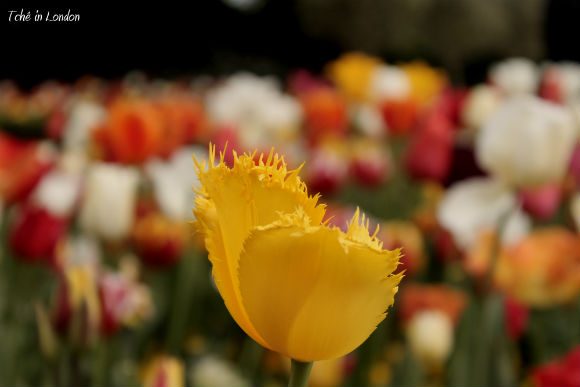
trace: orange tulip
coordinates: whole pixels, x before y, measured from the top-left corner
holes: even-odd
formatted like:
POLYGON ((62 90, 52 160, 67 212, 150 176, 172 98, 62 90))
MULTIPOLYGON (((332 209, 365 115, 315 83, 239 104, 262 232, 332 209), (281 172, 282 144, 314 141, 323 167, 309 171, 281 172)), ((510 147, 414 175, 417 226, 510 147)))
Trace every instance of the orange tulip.
POLYGON ((164 125, 163 118, 158 109, 149 102, 142 100, 119 99, 111 105, 107 122, 97 135, 97 139, 101 141, 100 145, 106 158, 123 163, 141 163, 160 152, 160 145, 164 138, 164 125))

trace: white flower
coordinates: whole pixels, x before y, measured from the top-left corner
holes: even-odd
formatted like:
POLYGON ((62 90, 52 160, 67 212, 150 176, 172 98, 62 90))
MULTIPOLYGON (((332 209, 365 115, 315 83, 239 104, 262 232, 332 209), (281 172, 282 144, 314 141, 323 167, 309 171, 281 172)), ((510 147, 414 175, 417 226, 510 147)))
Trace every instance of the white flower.
POLYGON ((243 73, 231 76, 220 86, 208 93, 206 104, 209 115, 214 122, 220 125, 232 126, 238 130, 242 144, 248 148, 264 148, 283 141, 290 137, 295 136, 299 128, 302 117, 302 111, 299 103, 292 97, 281 92, 278 83, 273 79, 243 73))
POLYGON ((462 120, 467 127, 477 130, 485 124, 489 118, 496 110, 500 105, 501 98, 500 95, 495 88, 485 85, 479 85, 471 90, 467 96, 462 112, 462 120))
POLYGON ((527 94, 531 94, 535 92, 537 88, 539 80, 539 72, 535 63, 528 59, 520 58, 511 58, 495 65, 490 71, 490 78, 493 84, 497 86, 501 91, 508 95, 527 94))
POLYGON ((502 217, 509 215, 502 232, 502 242, 506 244, 512 244, 527 234, 531 226, 531 220, 518 207, 516 195, 505 186, 496 180, 488 178, 473 178, 457 183, 447 190, 439 206, 437 215, 439 223, 451 233, 458 247, 467 250, 476 242, 481 231, 496 230, 502 217))
POLYGON ((412 318, 406 332, 410 348, 416 358, 429 367, 440 367, 447 359, 453 346, 454 338, 452 320, 444 313, 437 310, 426 310, 416 313, 412 318))
POLYGON ((242 378, 232 366, 224 361, 212 356, 206 356, 199 361, 193 368, 191 373, 194 387, 249 387, 250 385, 247 381, 242 378))
POLYGON ((46 209, 54 215, 60 217, 66 217, 70 216, 76 204, 79 197, 82 181, 79 175, 69 173, 59 170, 55 170, 45 175, 36 188, 33 194, 33 199, 37 204, 46 209))
POLYGON ((85 149, 91 135, 92 130, 106 117, 106 111, 102 105, 86 100, 79 99, 72 104, 68 118, 63 130, 64 144, 65 148, 70 149, 85 149))
POLYGON ((193 219, 191 204, 194 200, 194 188, 198 186, 199 182, 195 173, 191 173, 193 164, 192 155, 195 155, 198 160, 206 159, 206 150, 196 147, 184 148, 174 153, 168 161, 154 160, 149 162, 146 166, 145 171, 152 182, 156 199, 161 209, 166 216, 176 220, 180 220, 193 219))
POLYGON ((571 113, 563 107, 547 102, 532 96, 521 96, 509 99, 499 108, 481 129, 476 140, 476 155, 479 165, 484 169, 505 182, 517 186, 535 186, 558 182, 564 175, 570 159, 577 137, 577 130, 571 113))
POLYGON ((575 193, 570 203, 570 210, 577 229, 579 232, 580 230, 580 193, 575 193))
POLYGON ((82 205, 80 217, 80 225, 88 232, 110 240, 118 240, 127 236, 134 221, 139 175, 137 169, 106 163, 96 163, 90 167, 87 176, 84 199, 82 205))
POLYGON ((410 80, 406 72, 396 66, 381 65, 373 73, 370 82, 370 96, 373 101, 391 100, 393 99, 398 100, 407 98, 410 94, 411 88, 410 80))
POLYGON ((384 122, 379 111, 373 106, 368 104, 356 105, 351 111, 351 114, 357 128, 366 136, 375 138, 379 138, 384 136, 386 132, 384 122))

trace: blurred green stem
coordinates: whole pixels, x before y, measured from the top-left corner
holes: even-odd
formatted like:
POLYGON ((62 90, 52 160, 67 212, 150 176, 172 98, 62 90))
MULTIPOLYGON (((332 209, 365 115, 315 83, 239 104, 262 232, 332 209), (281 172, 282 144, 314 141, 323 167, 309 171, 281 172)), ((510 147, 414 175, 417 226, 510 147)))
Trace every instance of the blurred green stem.
POLYGON ((200 269, 200 258, 195 254, 184 254, 179 263, 174 268, 174 273, 176 280, 171 306, 169 328, 167 339, 167 347, 170 352, 174 353, 178 353, 185 338, 187 332, 189 317, 192 308, 199 308, 199 302, 195 302, 194 297, 195 289, 200 269))
POLYGON ((264 349, 253 340, 251 338, 247 337, 244 342, 241 353, 240 358, 240 365, 242 370, 246 377, 253 381, 254 381, 257 376, 258 375, 261 361, 264 354, 264 349))
POLYGON ((290 379, 288 387, 308 387, 308 380, 313 364, 312 362, 303 362, 292 359, 291 362, 291 372, 290 379))

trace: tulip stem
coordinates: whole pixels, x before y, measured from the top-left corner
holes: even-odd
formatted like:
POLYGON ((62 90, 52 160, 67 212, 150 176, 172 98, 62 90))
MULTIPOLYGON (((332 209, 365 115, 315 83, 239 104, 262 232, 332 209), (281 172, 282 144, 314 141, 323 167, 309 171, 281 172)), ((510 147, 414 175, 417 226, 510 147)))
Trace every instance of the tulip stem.
POLYGON ((289 386, 287 387, 307 387, 308 384, 308 380, 313 364, 312 362, 303 362, 292 359, 291 362, 291 372, 289 386))

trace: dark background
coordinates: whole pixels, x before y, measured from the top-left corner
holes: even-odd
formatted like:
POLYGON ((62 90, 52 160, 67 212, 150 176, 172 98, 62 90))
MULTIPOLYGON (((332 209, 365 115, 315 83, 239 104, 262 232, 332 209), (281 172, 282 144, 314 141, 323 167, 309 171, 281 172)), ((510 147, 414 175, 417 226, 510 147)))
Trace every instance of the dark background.
MULTIPOLYGON (((135 6, 105 5, 96 6, 62 5, 54 6, 5 4, 0 7, 0 79, 13 79, 23 87, 31 87, 46 79, 73 81, 86 74, 109 78, 118 78, 135 69, 143 70, 153 76, 171 77, 183 74, 220 74, 246 69, 260 73, 283 75, 292 70, 301 67, 317 72, 321 70, 324 64, 346 50, 356 48, 356 41, 347 45, 332 37, 321 37, 306 33, 300 12, 294 1, 270 0, 253 10, 243 11, 234 8, 219 0, 201 0, 179 5, 163 2, 151 5, 144 2, 135 6), (48 10, 52 12, 71 10, 81 15, 80 22, 58 24, 8 23, 8 9, 48 10)), ((580 0, 546 0, 541 35, 543 51, 540 57, 534 59, 571 60, 580 61, 580 46, 577 41, 580 30, 580 0)), ((472 83, 483 80, 488 65, 502 57, 492 52, 461 63, 452 69, 448 68, 459 82, 472 83)), ((425 58, 434 64, 449 67, 436 56, 418 49, 403 59, 425 58)), ((386 59, 397 59, 389 52, 372 52, 386 59)))

